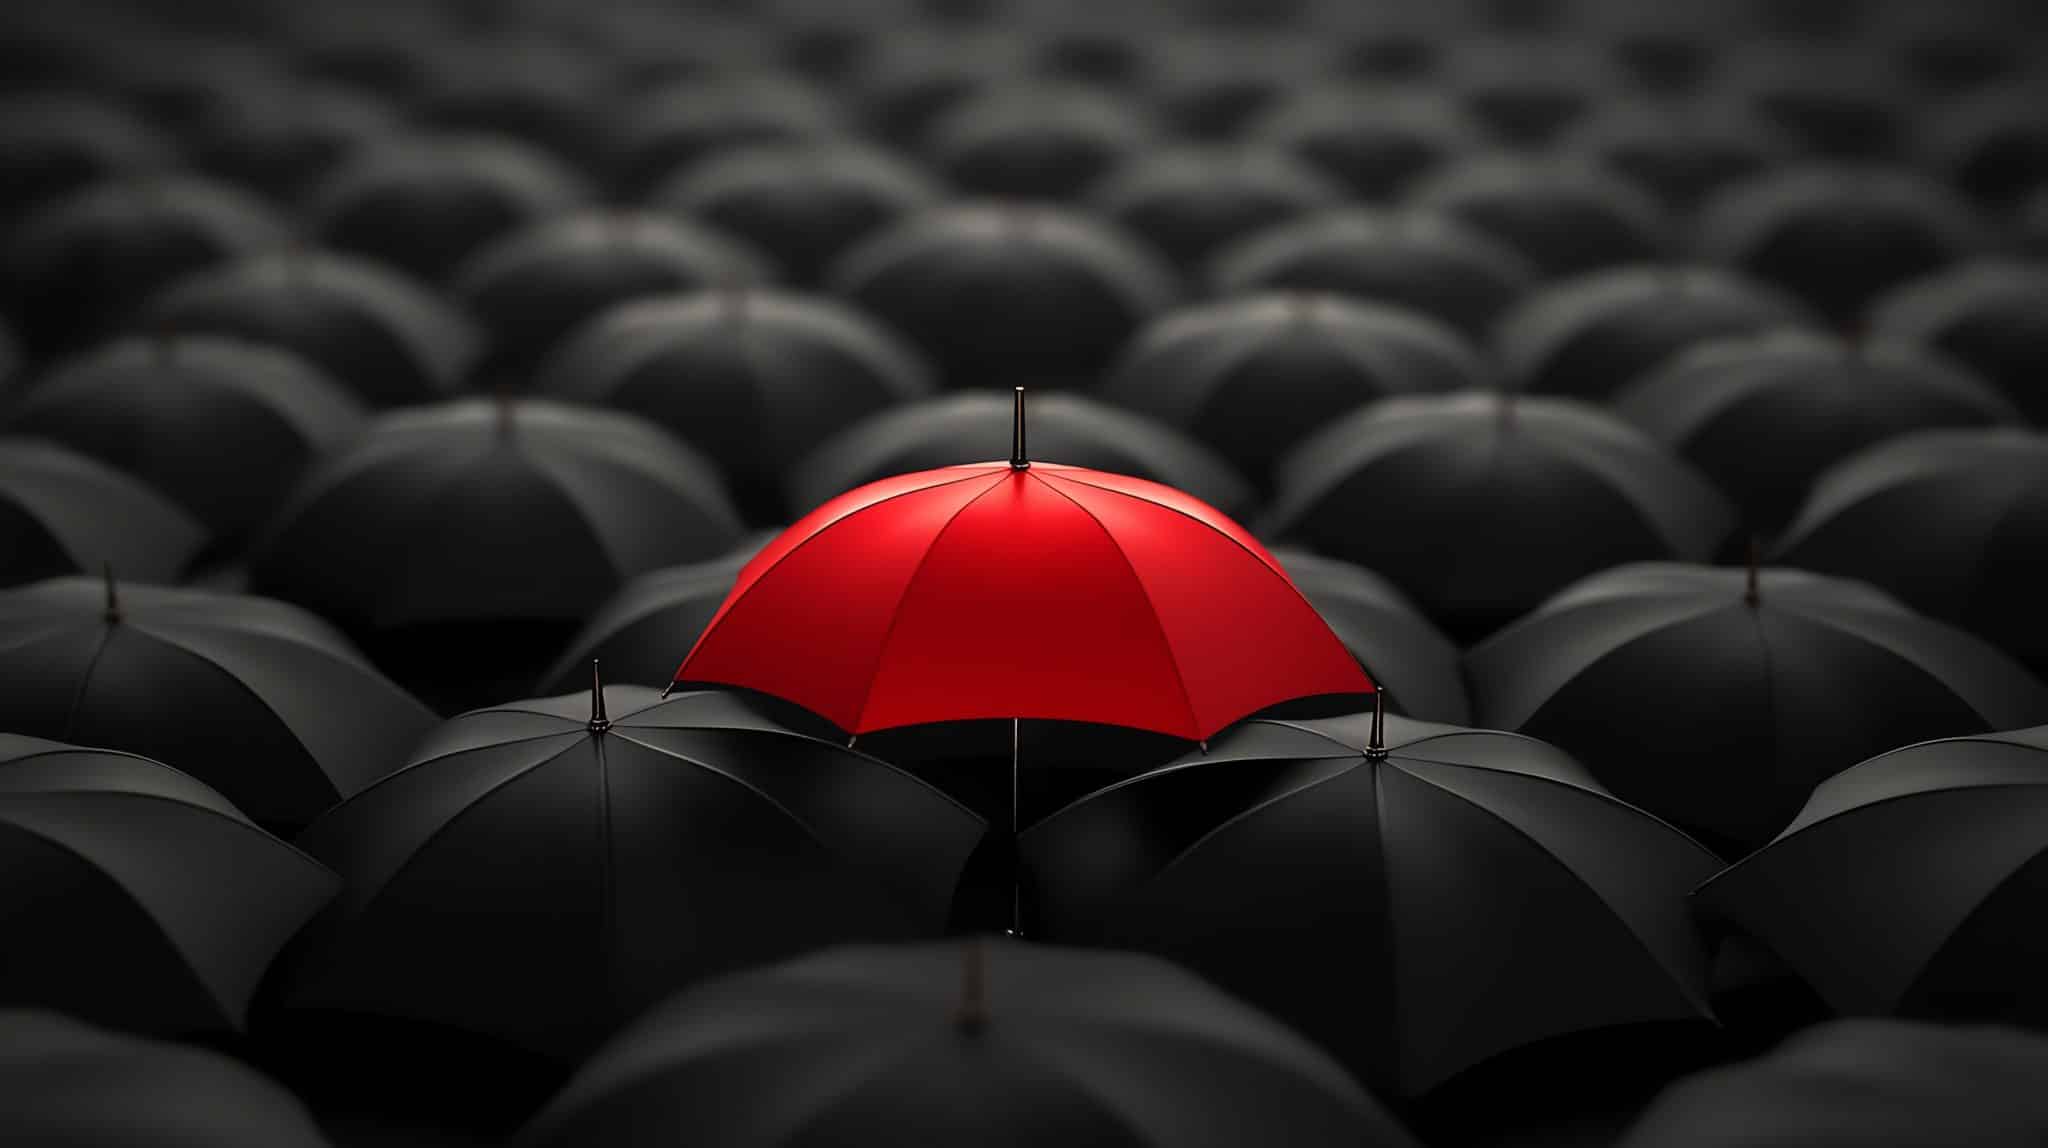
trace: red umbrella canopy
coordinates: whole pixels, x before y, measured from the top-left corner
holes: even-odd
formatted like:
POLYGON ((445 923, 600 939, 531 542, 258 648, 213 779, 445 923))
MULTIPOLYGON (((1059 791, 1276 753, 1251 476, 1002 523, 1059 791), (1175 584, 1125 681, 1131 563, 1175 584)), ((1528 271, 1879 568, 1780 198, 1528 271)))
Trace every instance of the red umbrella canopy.
POLYGON ((999 718, 1072 720, 1140 728, 1199 740, 1271 704, 1312 695, 1371 692, 1376 688, 1271 556, 1237 524, 1196 498, 1148 481, 1075 467, 997 461, 892 477, 840 495, 789 528, 743 569, 730 595, 677 673, 676 680, 744 686, 803 705, 853 734, 928 722, 999 718))

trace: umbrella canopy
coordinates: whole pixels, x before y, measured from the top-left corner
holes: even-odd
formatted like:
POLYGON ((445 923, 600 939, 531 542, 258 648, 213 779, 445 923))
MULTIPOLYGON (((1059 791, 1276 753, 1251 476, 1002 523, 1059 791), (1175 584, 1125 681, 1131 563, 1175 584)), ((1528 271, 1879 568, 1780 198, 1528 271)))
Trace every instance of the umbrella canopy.
POLYGON ((1183 308, 1150 325, 1134 341, 1100 392, 1108 400, 1152 416, 1208 443, 1260 483, 1270 482, 1276 462, 1291 448, 1340 415, 1389 396, 1456 391, 1489 383, 1489 366, 1453 329, 1411 312, 1330 295, 1270 293, 1183 308))
MULTIPOLYGON (((125 1028, 165 1032, 226 1032, 242 1028, 251 997, 277 952, 339 888, 335 874, 253 825, 218 792, 146 757, 0 733, 0 861, 9 877, 0 890, 0 922, 9 938, 6 978, 0 996, 6 1005, 56 1009, 125 1028)), ((15 1091, 0 1083, 0 1124, 14 1140, 23 1130, 4 1115, 15 1091)))
POLYGON ((0 585, 10 585, 58 575, 101 570, 107 564, 140 579, 169 581, 181 574, 207 541, 206 529, 193 517, 137 479, 71 449, 44 440, 0 436, 0 585))
POLYGON ((1185 271, 1198 272, 1211 256, 1230 243, 1309 213, 1341 204, 1344 191, 1313 168, 1281 151, 1243 148, 1217 149, 1168 148, 1137 155, 1096 185, 1089 197, 1089 207, 1145 241, 1185 271))
POLYGON ((538 693, 548 695, 570 692, 588 683, 591 663, 601 662, 608 677, 621 683, 655 686, 671 680, 676 666, 676 649, 692 647, 729 595, 739 573, 770 538, 759 533, 721 557, 657 570, 632 578, 593 613, 567 645, 567 650, 539 679, 538 693))
POLYGON ((1868 304, 1892 288, 1978 253, 1984 240, 1970 206, 1928 180, 1894 168, 1807 166, 1768 175, 1729 187, 1701 210, 1696 249, 1705 256, 1790 291, 1836 323, 1850 325, 1859 320, 1868 304))
POLYGON ((2021 726, 2048 720, 2048 689, 1986 643, 1916 614, 1867 585, 1790 570, 1743 570, 1647 563, 1617 568, 1576 583, 1529 616, 1468 652, 1466 668, 1480 722, 1549 739, 1576 754, 1616 794, 1687 828, 1733 857, 1760 845, 1784 828, 1815 784, 1876 752, 1926 738, 2021 726))
POLYGON ((375 264, 348 256, 293 251, 245 260, 189 278, 159 296, 143 310, 140 326, 153 334, 216 334, 293 350, 370 405, 394 405, 425 401, 455 388, 472 355, 477 336, 467 319, 430 291, 375 264))
POLYGON ((1223 140, 1237 137, 1302 84, 1330 75, 1329 46, 1311 37, 1284 33, 1263 34, 1206 29, 1188 31, 1166 37, 1153 51, 1150 94, 1162 117, 1180 132, 1199 139, 1223 140))
POLYGON ((966 202, 910 216, 850 250, 830 276, 833 291, 900 332, 935 362, 943 385, 950 388, 1074 384, 1096 378, 1136 328, 1172 303, 1177 289, 1169 272, 1139 244, 1111 226, 1049 207, 966 202))
POLYGON ((451 721, 420 746, 411 764, 338 808, 304 833, 300 844, 344 875, 347 891, 310 938, 310 958, 290 979, 285 998, 291 1007, 368 1013, 445 1024, 573 1063, 654 1001, 698 979, 836 942, 925 938, 942 932, 955 882, 984 829, 979 817, 885 763, 772 723, 730 695, 692 692, 661 701, 650 688, 593 686, 592 692, 477 711, 451 721))
POLYGON ((1602 410, 1576 401, 1473 394, 1388 399, 1333 422, 1291 452, 1279 469, 1276 497, 1261 534, 1361 564, 1389 578, 1420 603, 1434 621, 1460 640, 1475 639, 1515 618, 1573 580, 1624 561, 1665 556, 1703 561, 1714 553, 1734 522, 1731 507, 1707 481, 1648 437, 1602 410))
POLYGON ((366 94, 337 87, 290 83, 265 98, 232 104, 223 115, 202 125, 190 151, 194 165, 228 182, 257 190, 279 205, 294 205, 331 172, 360 153, 380 145, 401 131, 398 118, 386 104, 366 94))
POLYGON ((1470 704, 1462 677, 1460 650, 1390 581, 1362 567, 1305 551, 1280 548, 1271 552, 1304 595, 1384 693, 1386 708, 1419 720, 1463 724, 1470 721, 1470 704))
POLYGON ((586 200, 586 191, 566 166, 529 144, 486 136, 398 137, 364 150, 336 168, 313 189, 306 209, 313 230, 327 246, 376 260, 429 283, 445 283, 465 260, 500 238, 555 215, 573 211, 586 200))
POLYGON ((1474 340, 1486 339, 1499 316, 1534 287, 1540 275, 1534 265, 1513 248, 1449 217, 1415 213, 1380 214, 1352 208, 1315 214, 1267 229, 1222 249, 1210 265, 1209 285, 1217 295, 1240 295, 1269 289, 1328 293, 1415 310, 1456 327, 1474 340))
POLYGON ((1958 360, 2001 388, 2007 397, 2039 423, 2048 423, 2048 383, 2041 378, 2040 365, 2048 351, 2048 269, 2037 264, 2003 261, 1965 263, 1949 271, 1913 282, 1880 299, 1867 324, 1873 334, 1911 341, 1958 360))
POLYGON ((2032 258, 2048 258, 2048 185, 2029 197, 2017 213, 2017 238, 2020 250, 2032 258))
POLYGON ((772 274, 758 256, 733 239, 672 217, 642 213, 593 210, 547 219, 497 241, 476 254, 457 273, 454 292, 488 332, 489 348, 472 373, 486 388, 523 388, 544 360, 571 332, 611 307, 644 297, 716 287, 740 287, 763 281, 772 274))
POLYGON ((9 228, 39 206, 58 202, 93 184, 164 171, 173 165, 174 146, 148 124, 113 104, 89 97, 37 94, 10 96, 0 101, 0 216, 9 228))
POLYGON ((303 1105, 287 1091, 234 1060, 211 1051, 119 1036, 48 1011, 0 1011, 0 1127, 20 1142, 52 1148, 87 1148, 118 1143, 134 1148, 321 1148, 328 1143, 303 1105))
POLYGON ((1779 559, 1791 565, 1869 580, 1926 613, 1968 628, 2039 670, 2048 669, 2048 612, 2038 592, 2048 571, 2048 438, 2015 429, 1918 433, 1853 456, 1819 477, 1809 498, 1779 544, 1779 559))
POLYGON ((1793 145, 1766 126, 1747 117, 1698 110, 1618 103, 1578 126, 1561 141, 1558 150, 1621 177, 1648 192, 1673 211, 1688 212, 1720 190, 1788 164, 1797 153, 1793 145))
POLYGON ((1158 131, 1142 113, 1108 93, 1089 87, 1039 83, 1002 85, 970 96, 933 123, 921 149, 949 184, 967 194, 1008 199, 1076 200, 1104 174, 1140 155, 1158 131))
MULTIPOLYGON (((142 479, 183 506, 218 538, 235 539, 259 524, 312 460, 352 438, 363 422, 360 406, 319 372, 289 353, 227 339, 165 336, 121 340, 70 362, 44 378, 4 419, 13 432, 55 440, 142 479)), ((151 577, 122 565, 120 571, 134 577, 151 577)))
POLYGON ((1741 507, 1753 533, 1769 537, 1785 526, 1820 473, 1863 448, 1924 428, 1989 426, 2019 421, 2017 411, 1993 390, 1958 365, 1905 344, 1888 341, 1846 342, 1816 333, 1783 331, 1704 342, 1615 396, 1615 410, 1706 472, 1741 507))
POLYGON ((1718 78, 1719 97, 1793 139, 1808 154, 1851 162, 1881 162, 1899 154, 1910 122, 1897 85, 1871 58, 1846 53, 1824 54, 1807 45, 1773 46, 1754 43, 1729 56, 1718 78))
POLYGON ((1440 80, 1496 140, 1507 146, 1532 150, 1545 149, 1582 120, 1618 86, 1611 57, 1592 44, 1568 39, 1508 35, 1463 38, 1452 44, 1440 80))
POLYGON ((1926 137, 1940 148, 1933 160, 1954 184, 1977 200, 1992 205, 2012 206, 2034 191, 2048 185, 2048 115, 2042 115, 2037 87, 2030 83, 2000 87, 1954 105, 1938 119, 1926 137))
POLYGON ((436 52, 435 66, 422 93, 414 101, 414 116, 431 127, 450 132, 507 135, 529 142, 571 162, 586 164, 602 160, 613 128, 603 107, 603 79, 585 58, 537 38, 496 40, 472 33, 436 52))
POLYGON ((128 325, 146 301, 162 289, 213 266, 279 246, 286 236, 285 226, 263 203, 229 187, 186 177, 153 177, 95 185, 42 210, 16 228, 0 256, 0 274, 7 302, 31 348, 44 354, 78 349, 128 325))
MULTIPOLYGON (((787 504, 801 514, 861 485, 910 472, 971 463, 1003 455, 1008 447, 1011 399, 996 392, 961 392, 899 406, 864 419, 827 440, 789 475, 787 504)), ((1202 444, 1158 422, 1080 394, 1065 392, 1038 396, 1032 403, 1030 436, 1033 453, 1048 461, 1135 476, 1181 490, 1235 518, 1252 508, 1253 488, 1231 465, 1202 444)))
MULTIPOLYGON (((926 366, 891 334, 835 302, 764 290, 728 289, 621 304, 592 320, 564 343, 536 374, 535 391, 564 399, 607 406, 647 417, 702 451, 731 476, 743 506, 759 522, 785 522, 780 484, 792 466, 832 433, 873 413, 931 393, 926 366)), ((991 422, 1000 434, 1005 422, 998 411, 991 422)))
POLYGON ((1310 87, 1276 107, 1249 128, 1245 136, 1258 144, 1287 152, 1342 183, 1353 195, 1382 204, 1396 199, 1417 180, 1484 147, 1483 128, 1456 102, 1439 94, 1391 93, 1381 88, 1310 87))
POLYGON ((974 1144, 1005 1148, 1061 1143, 1120 1148, 1210 1148, 1266 1141, 1323 1148, 1392 1148, 1416 1143, 1324 1054, 1272 1021, 1170 964, 1147 957, 973 939, 911 948, 840 948, 707 984, 663 1005, 603 1049, 517 1140, 522 1147, 623 1145, 684 1140, 706 1147, 861 1143, 974 1144))
POLYGON ((637 98, 623 118, 618 147, 611 166, 614 190, 626 200, 638 199, 669 179, 685 174, 694 166, 739 149, 769 144, 811 143, 839 136, 838 118, 831 104, 808 86, 790 79, 759 77, 689 80, 637 98))
POLYGON ((1715 270, 1680 267, 1638 267, 1588 274, 1536 292, 1503 319, 1497 335, 1497 350, 1512 385, 1525 392, 1562 394, 1587 399, 1606 399, 1686 349, 1709 340, 1803 324, 1808 315, 1795 301, 1771 289, 1715 270))
POLYGON ((1384 739, 1372 736, 1370 716, 1311 722, 1252 721, 1211 742, 1205 752, 1093 794, 1025 832, 1021 843, 1043 932, 1051 940, 1135 947, 1179 960, 1318 1041, 1361 1078, 1406 1095, 1417 1095, 1498 1054, 1548 1038, 1606 1026, 1707 1019, 1705 947, 1683 909, 1684 893, 1720 868, 1715 858, 1674 829, 1612 798, 1558 750, 1520 736, 1387 718, 1384 739))
POLYGON ((1412 207, 1453 216, 1492 236, 1529 258, 1547 275, 1561 276, 1615 266, 1658 260, 1668 250, 1670 223, 1656 201, 1629 183, 1583 163, 1513 158, 1477 158, 1450 166, 1417 184, 1404 201, 1412 207))
POLYGON ((1917 744, 1872 758, 1821 783, 1783 834, 1703 887, 1695 896, 1705 913, 1767 943, 1842 1013, 1893 1013, 1950 1019, 1987 1019, 2038 1026, 2048 1021, 2048 997, 2038 972, 2048 955, 2048 926, 2038 909, 2048 882, 2048 727, 1917 744))
POLYGON ((980 91, 1022 72, 1026 46, 1019 37, 911 27, 886 39, 877 58, 853 86, 861 117, 871 133, 898 148, 915 149, 938 119, 980 91))

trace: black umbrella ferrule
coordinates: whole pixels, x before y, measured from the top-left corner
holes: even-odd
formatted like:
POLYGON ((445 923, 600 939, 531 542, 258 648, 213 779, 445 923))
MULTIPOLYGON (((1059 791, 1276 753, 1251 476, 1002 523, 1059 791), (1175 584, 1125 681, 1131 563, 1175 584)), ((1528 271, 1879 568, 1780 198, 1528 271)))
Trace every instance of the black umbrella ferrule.
POLYGON ((1369 761, 1385 761, 1391 754, 1385 744, 1384 733, 1384 688, 1376 688, 1373 693, 1373 712, 1368 745, 1364 751, 1364 755, 1369 761))
POLYGON ((1010 465, 1014 470, 1028 469, 1030 465, 1027 452, 1026 439, 1026 411, 1025 388, 1017 385, 1014 389, 1013 418, 1013 438, 1010 465))
POLYGON ((598 659, 592 659, 591 707, 588 728, 592 733, 601 733, 608 729, 611 724, 607 713, 598 659))

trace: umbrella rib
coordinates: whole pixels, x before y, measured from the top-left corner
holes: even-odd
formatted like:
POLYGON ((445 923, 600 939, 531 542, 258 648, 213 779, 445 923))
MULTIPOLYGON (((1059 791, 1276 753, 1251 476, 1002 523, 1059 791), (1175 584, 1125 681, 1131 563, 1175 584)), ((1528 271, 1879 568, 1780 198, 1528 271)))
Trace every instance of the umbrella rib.
POLYGON ((1076 483, 1106 493, 1130 498, 1150 504, 1179 515, 1225 538, 1274 574, 1298 597, 1307 602, 1289 576, 1271 559, 1248 546, 1228 532, 1185 510, 1141 492, 1124 490, 1103 486, 1078 477, 1070 472, 1051 472, 1040 477, 1044 481, 1058 480, 1076 483))
MULTIPOLYGON (((1345 768, 1321 777, 1310 779, 1283 792, 1264 797, 1251 806, 1235 813, 1205 831, 1153 872, 1148 881, 1157 881, 1217 836, 1236 825, 1277 805, 1349 775, 1351 768, 1345 768)), ((1119 783, 1115 788, 1142 781, 1158 774, 1148 774, 1119 783)), ((1276 759, 1248 759, 1232 764, 1246 766, 1256 762, 1271 763, 1276 759)), ((1199 768, 1206 765, 1215 766, 1222 763, 1195 761, 1186 764, 1185 768, 1199 768)), ((1289 759, 1299 761, 1345 760, 1333 756, 1327 758, 1289 759)), ((1092 798, 1082 798, 1075 806, 1092 798)))
POLYGON ((85 696, 98 665, 111 641, 115 624, 102 624, 96 647, 68 703, 60 739, 66 742, 73 741, 73 730, 85 696))

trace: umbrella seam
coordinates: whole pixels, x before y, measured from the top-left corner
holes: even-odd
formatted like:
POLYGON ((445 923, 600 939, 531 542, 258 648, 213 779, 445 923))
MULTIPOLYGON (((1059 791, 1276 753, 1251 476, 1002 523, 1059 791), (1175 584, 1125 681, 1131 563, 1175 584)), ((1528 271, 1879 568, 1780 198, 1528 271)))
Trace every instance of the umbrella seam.
MULTIPOLYGON (((1352 761, 1351 766, 1323 777, 1312 779, 1285 792, 1266 797, 1249 807, 1233 814, 1204 832, 1146 878, 1146 883, 1157 881, 1214 838, 1238 824, 1279 804, 1349 775, 1363 759, 1333 755, 1323 758, 1283 759, 1290 761, 1352 761)), ((1215 763, 1191 762, 1192 768, 1215 763)), ((1256 758, 1234 763, 1247 766, 1256 758)), ((1277 765, 1282 759, 1262 759, 1277 765)), ((1144 775, 1134 781, 1154 775, 1144 775)))
POLYGON ((1846 818, 1898 802, 1961 792, 1973 789, 2034 789, 2038 784, 2025 782, 2001 782, 1984 785, 1954 786, 1893 794, 1841 810, 1794 830, 1787 830, 1768 843, 1730 865, 1695 888, 1689 896, 1695 896, 1739 870, 1764 861, 1771 852, 1794 839, 1846 818))
POLYGON ((79 712, 98 665, 111 642, 116 622, 103 623, 96 646, 67 706, 61 734, 58 741, 73 742, 73 732, 79 712))
POLYGON ((194 659, 214 669, 229 681, 234 689, 250 698, 285 731, 329 789, 341 798, 340 787, 328 773, 325 765, 305 743, 298 731, 274 706, 239 675, 215 658, 173 641, 150 628, 145 619, 126 623, 139 634, 178 653, 194 659))

